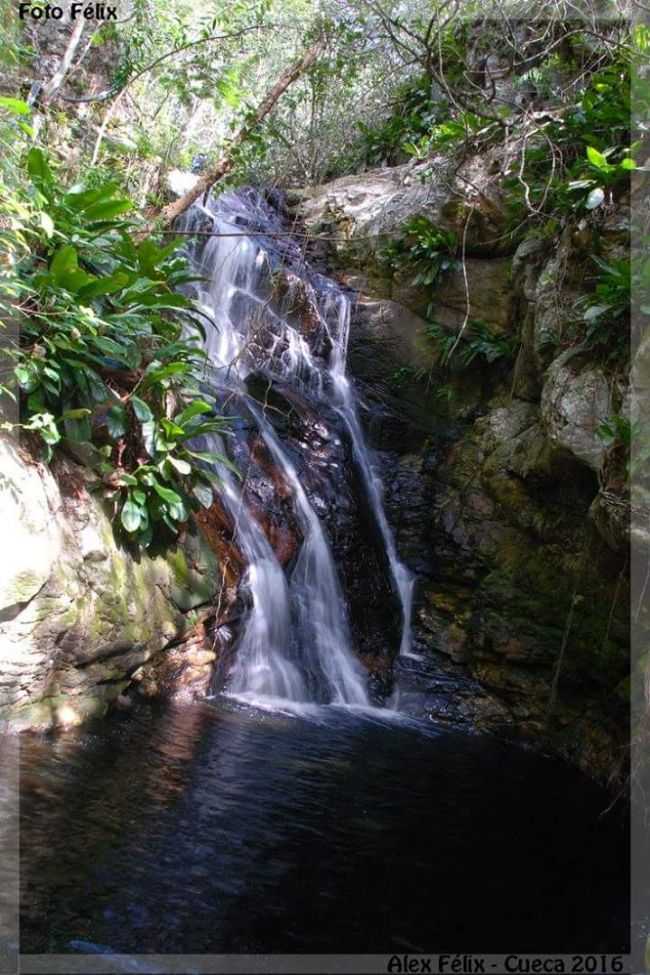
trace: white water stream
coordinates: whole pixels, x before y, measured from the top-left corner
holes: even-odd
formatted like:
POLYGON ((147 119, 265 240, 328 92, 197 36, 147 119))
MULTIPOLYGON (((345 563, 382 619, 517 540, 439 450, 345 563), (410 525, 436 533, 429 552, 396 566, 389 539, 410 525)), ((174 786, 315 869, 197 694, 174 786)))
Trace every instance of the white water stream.
POLYGON ((222 497, 237 527, 237 539, 248 564, 246 579, 250 606, 227 682, 227 692, 254 703, 313 702, 368 707, 367 676, 353 650, 345 602, 327 537, 289 456, 261 406, 248 395, 245 379, 252 372, 302 391, 337 411, 346 426, 384 545, 403 614, 401 653, 409 654, 412 579, 398 557, 393 536, 383 506, 381 481, 375 472, 357 415, 354 391, 345 373, 350 322, 350 299, 330 280, 310 273, 294 240, 289 238, 277 212, 254 191, 230 192, 193 206, 183 218, 183 231, 206 231, 220 236, 199 237, 187 248, 197 272, 207 279, 197 287, 198 302, 215 327, 209 328, 206 343, 216 388, 246 403, 246 410, 291 492, 303 542, 288 578, 257 520, 246 511, 241 483, 226 470, 219 471, 224 483, 222 497), (304 335, 285 317, 273 310, 273 277, 279 268, 285 268, 295 304, 306 306, 329 341, 326 355, 314 356, 304 335))

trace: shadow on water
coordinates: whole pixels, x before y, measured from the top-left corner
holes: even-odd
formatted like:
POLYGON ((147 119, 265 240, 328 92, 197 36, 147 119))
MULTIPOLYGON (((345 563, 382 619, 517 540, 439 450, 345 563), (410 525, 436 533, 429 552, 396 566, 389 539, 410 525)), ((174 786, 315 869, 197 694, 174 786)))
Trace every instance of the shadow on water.
POLYGON ((24 952, 74 951, 102 944, 116 952, 244 952, 625 951, 628 934, 627 836, 623 811, 602 815, 609 798, 574 770, 491 739, 438 732, 433 727, 334 708, 316 709, 306 716, 252 710, 225 699, 190 706, 143 708, 85 731, 23 740, 21 817, 22 947, 24 952))

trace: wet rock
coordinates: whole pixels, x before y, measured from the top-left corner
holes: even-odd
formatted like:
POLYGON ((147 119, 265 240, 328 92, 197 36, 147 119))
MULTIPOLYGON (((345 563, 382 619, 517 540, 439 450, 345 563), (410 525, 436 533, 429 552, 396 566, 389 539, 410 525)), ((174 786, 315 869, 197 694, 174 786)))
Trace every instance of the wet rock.
MULTIPOLYGON (((266 413, 294 464, 302 485, 312 506, 322 520, 331 546, 348 608, 354 645, 360 657, 390 658, 397 652, 401 631, 401 614, 399 601, 394 589, 384 543, 370 506, 345 425, 338 414, 321 403, 314 404, 294 389, 276 383, 268 384, 265 393, 266 413)), ((290 552, 291 558, 297 556, 301 540, 292 506, 293 500, 291 493, 275 511, 273 498, 266 498, 263 503, 252 507, 279 555, 290 552)), ((268 487, 274 478, 272 460, 257 448, 255 457, 264 474, 263 483, 268 487)), ((247 493, 256 492, 261 499, 260 488, 254 474, 247 477, 247 493)))

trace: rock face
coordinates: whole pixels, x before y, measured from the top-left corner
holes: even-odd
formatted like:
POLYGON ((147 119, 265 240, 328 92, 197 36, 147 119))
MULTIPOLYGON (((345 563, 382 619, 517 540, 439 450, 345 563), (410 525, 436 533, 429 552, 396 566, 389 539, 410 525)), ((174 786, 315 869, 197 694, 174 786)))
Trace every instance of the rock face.
POLYGON ((128 686, 146 678, 146 693, 165 689, 203 691, 209 681, 215 656, 212 644, 205 641, 204 623, 210 616, 222 582, 217 559, 201 534, 188 535, 184 543, 163 555, 136 556, 116 544, 110 521, 98 497, 89 492, 83 470, 71 462, 60 461, 54 474, 34 460, 12 440, 0 439, 0 509, 8 558, 3 559, 0 580, 0 719, 9 720, 13 727, 46 727, 74 724, 91 715, 103 713, 128 686))
POLYGON ((487 187, 491 160, 469 160, 465 165, 488 200, 480 202, 481 218, 469 224, 466 271, 449 274, 432 293, 410 286, 376 260, 379 238, 363 243, 367 235, 398 232, 409 217, 423 212, 440 226, 457 229, 476 198, 454 207, 448 180, 422 187, 413 165, 343 179, 312 191, 296 208, 309 228, 345 237, 321 256, 341 268, 342 279, 359 291, 351 332, 349 362, 365 406, 364 420, 384 477, 387 509, 401 556, 416 577, 413 647, 423 658, 419 665, 401 661, 395 672, 401 702, 444 722, 510 734, 545 743, 599 779, 614 781, 624 776, 629 659, 626 495, 620 460, 596 433, 601 424, 619 408, 622 395, 603 366, 583 349, 566 347, 584 276, 584 255, 576 253, 570 229, 555 240, 525 239, 512 257, 485 246, 488 227, 499 226, 498 194, 487 187), (515 355, 491 363, 479 358, 466 368, 442 369, 424 330, 427 306, 430 317, 453 335, 468 317, 484 320, 495 334, 510 336, 515 355))
POLYGON ((589 367, 578 370, 571 364, 575 358, 570 352, 562 355, 552 362, 547 372, 541 400, 542 420, 548 440, 555 447, 565 451, 582 461, 597 473, 601 469, 606 451, 605 443, 597 435, 598 428, 613 413, 609 384, 602 368, 589 367))

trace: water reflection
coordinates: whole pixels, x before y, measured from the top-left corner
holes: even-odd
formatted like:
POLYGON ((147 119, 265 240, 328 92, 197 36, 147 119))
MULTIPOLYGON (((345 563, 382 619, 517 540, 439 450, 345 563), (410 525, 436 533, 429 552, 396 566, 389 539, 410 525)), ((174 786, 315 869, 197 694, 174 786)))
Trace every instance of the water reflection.
POLYGON ((22 753, 22 934, 24 951, 75 951, 82 943, 108 946, 118 952, 394 951, 624 951, 627 934, 626 837, 622 815, 599 816, 609 800, 575 771, 488 739, 425 732, 420 726, 333 707, 308 717, 250 710, 222 699, 206 704, 141 710, 105 723, 88 732, 68 732, 53 738, 25 738, 22 753))

